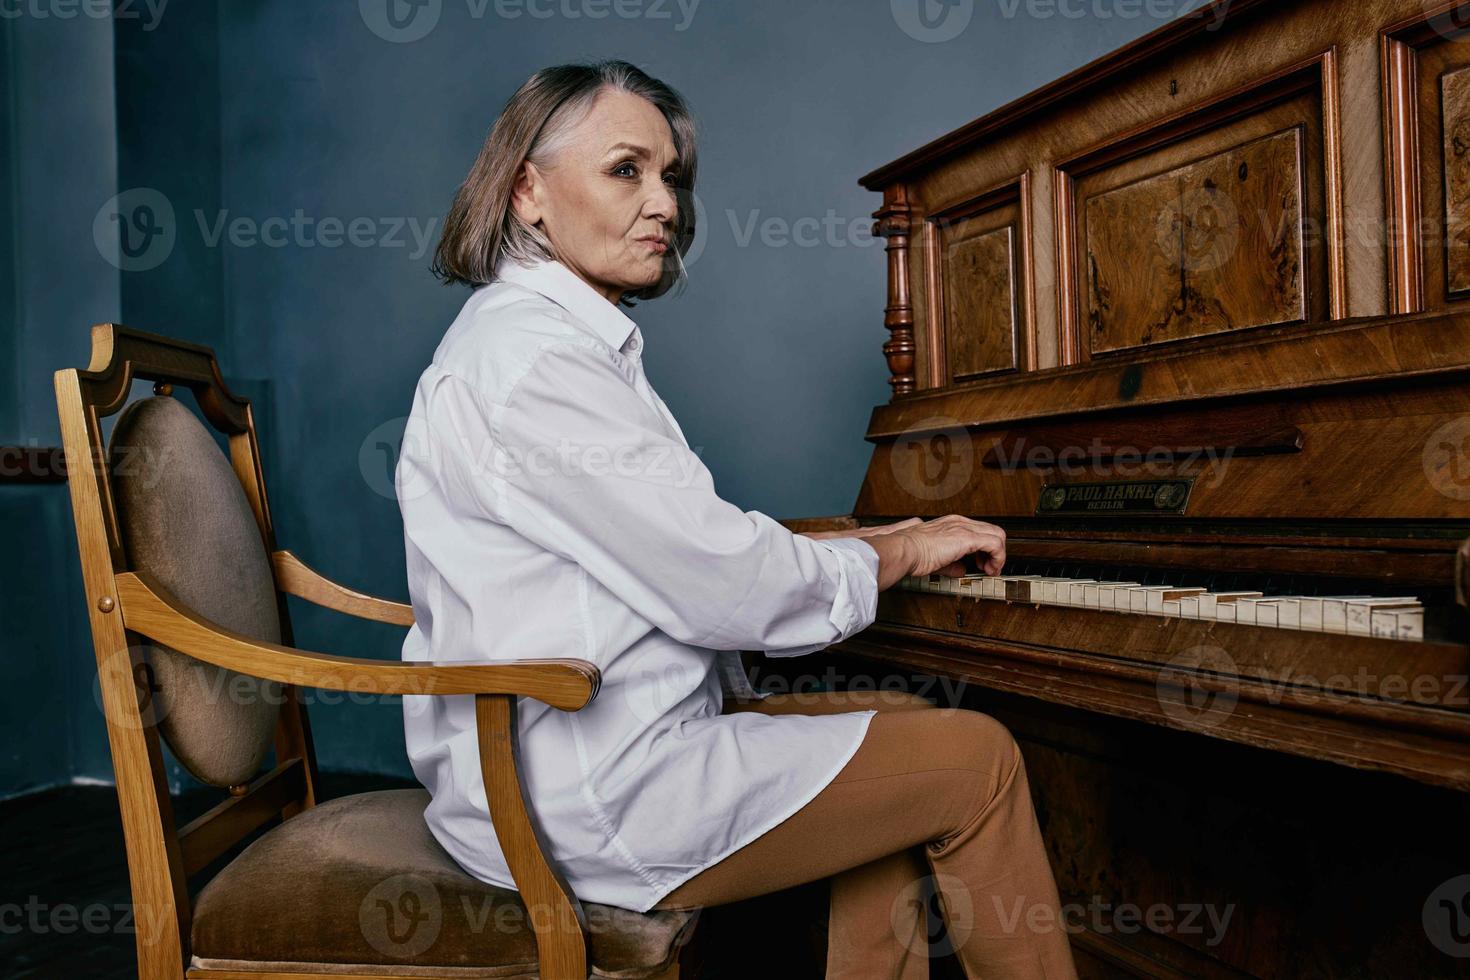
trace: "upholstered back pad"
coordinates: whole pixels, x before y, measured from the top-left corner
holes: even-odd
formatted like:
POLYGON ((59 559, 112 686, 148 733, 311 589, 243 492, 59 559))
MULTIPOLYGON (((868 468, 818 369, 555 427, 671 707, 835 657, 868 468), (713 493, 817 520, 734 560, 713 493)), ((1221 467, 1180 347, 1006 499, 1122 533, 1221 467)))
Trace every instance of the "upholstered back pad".
MULTIPOLYGON (((272 571, 255 517, 229 462, 203 424, 185 406, 170 396, 151 396, 128 405, 117 418, 109 444, 109 465, 124 545, 131 569, 149 574, 194 612, 234 631, 261 640, 279 643, 281 634, 272 571)), ((149 644, 145 653, 153 672, 152 713, 164 738, 180 762, 201 781, 220 787, 248 782, 258 771, 273 735, 282 695, 280 684, 248 677, 198 661, 165 647, 149 644)))

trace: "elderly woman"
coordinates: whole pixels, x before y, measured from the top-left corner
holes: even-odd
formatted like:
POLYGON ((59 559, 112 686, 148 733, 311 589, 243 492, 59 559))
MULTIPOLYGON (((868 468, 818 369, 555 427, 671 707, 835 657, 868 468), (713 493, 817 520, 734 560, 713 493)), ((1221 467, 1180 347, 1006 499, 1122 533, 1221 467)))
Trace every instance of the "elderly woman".
MULTIPOLYGON (((804 655, 851 636, 874 621, 876 595, 909 574, 955 573, 972 553, 992 575, 1004 565, 1004 532, 958 515, 836 535, 794 535, 768 516, 727 503, 643 371, 643 335, 625 309, 663 294, 685 274, 681 259, 694 234, 695 132, 687 106, 674 90, 622 61, 538 71, 507 103, 452 204, 434 263, 436 275, 474 288, 418 382, 396 480, 405 529, 410 593, 417 620, 403 647, 406 661, 583 657, 602 670, 601 695, 576 714, 524 701, 518 725, 527 795, 559 870, 580 899, 642 911, 715 905, 831 877, 828 978, 915 978, 927 976, 924 888, 937 890, 961 961, 972 978, 1074 977, 1066 934, 1018 748, 1005 728, 987 715, 907 697, 762 697, 751 689, 735 651, 754 648, 775 656, 804 655)), ((486 808, 471 698, 404 697, 407 746, 416 775, 433 796, 425 816, 437 840, 473 876, 514 888, 486 808)))

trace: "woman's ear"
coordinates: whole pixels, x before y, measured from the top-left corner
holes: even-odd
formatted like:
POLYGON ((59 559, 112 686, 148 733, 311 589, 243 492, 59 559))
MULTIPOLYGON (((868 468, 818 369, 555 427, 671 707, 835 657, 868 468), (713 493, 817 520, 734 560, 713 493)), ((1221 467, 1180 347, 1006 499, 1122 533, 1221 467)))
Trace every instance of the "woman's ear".
POLYGON ((529 161, 524 161, 518 173, 512 191, 512 207, 517 217, 528 225, 535 226, 541 219, 540 201, 545 189, 542 176, 529 161))

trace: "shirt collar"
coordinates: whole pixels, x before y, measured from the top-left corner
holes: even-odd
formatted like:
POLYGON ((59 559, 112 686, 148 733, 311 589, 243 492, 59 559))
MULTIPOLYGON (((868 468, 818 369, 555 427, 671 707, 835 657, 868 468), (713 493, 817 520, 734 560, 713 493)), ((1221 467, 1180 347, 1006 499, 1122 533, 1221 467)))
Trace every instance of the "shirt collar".
POLYGON ((561 306, 591 328, 602 339, 614 349, 620 351, 637 329, 636 323, 611 302, 560 262, 555 260, 538 260, 526 266, 506 256, 496 266, 495 279, 514 283, 539 293, 561 306))

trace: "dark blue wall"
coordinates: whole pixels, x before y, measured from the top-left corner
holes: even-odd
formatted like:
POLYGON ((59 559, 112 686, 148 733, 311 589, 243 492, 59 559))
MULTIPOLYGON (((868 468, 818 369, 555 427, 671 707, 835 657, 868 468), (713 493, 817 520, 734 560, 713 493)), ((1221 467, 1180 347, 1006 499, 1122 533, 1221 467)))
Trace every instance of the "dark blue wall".
MULTIPOLYGON (((0 266, 0 445, 52 445, 60 442, 51 373, 59 367, 86 364, 89 325, 118 315, 120 275, 93 243, 94 216, 116 190, 116 136, 113 105, 113 34, 107 19, 0 18, 0 102, 5 116, 0 121, 0 207, 4 254, 0 266)), ((0 631, 5 683, 0 685, 0 713, 6 720, 4 747, 0 752, 0 795, 67 780, 77 773, 107 777, 110 769, 101 716, 92 697, 93 665, 69 504, 64 484, 0 487, 0 527, 3 531, 7 559, 0 563, 0 631)))
MULTIPOLYGON (((871 407, 888 396, 882 355, 885 265, 881 244, 868 234, 877 198, 856 186, 858 175, 1157 26, 1147 15, 1073 18, 1052 7, 958 1, 948 9, 971 19, 952 39, 929 44, 901 25, 904 0, 768 0, 622 3, 450 0, 424 5, 423 37, 403 42, 357 2, 199 1, 170 4, 159 23, 117 21, 108 55, 85 66, 96 78, 32 93, 37 113, 71 101, 97 109, 80 139, 93 146, 115 118, 116 182, 129 207, 157 191, 173 210, 173 245, 146 268, 113 274, 113 306, 94 311, 74 302, 51 319, 57 341, 33 350, 9 318, 0 351, 12 344, 27 379, 85 360, 85 323, 110 318, 215 345, 232 384, 256 400, 279 541, 331 576, 373 593, 405 598, 401 528, 390 482, 395 447, 417 377, 467 294, 438 285, 426 271, 441 216, 500 107, 525 77, 546 64, 600 57, 624 57, 682 90, 702 123, 700 195, 705 229, 688 290, 634 311, 648 338, 649 372, 730 501, 780 517, 846 512, 866 466, 865 424, 871 407), (359 227, 359 245, 322 222, 359 227), (259 237, 283 228, 286 241, 259 237)), ((312 716, 322 766, 406 774, 399 705, 317 704, 312 716)), ((361 625, 294 604, 298 643, 315 649, 396 658, 402 631, 361 625)), ((105 194, 85 182, 49 187, 36 206, 63 216, 62 257, 90 249, 90 220, 105 194)), ((49 778, 110 775, 106 757, 77 744, 68 759, 46 760, 49 778)), ((55 408, 35 383, 21 390, 18 435, 46 432, 55 408)), ((52 709, 95 714, 90 698, 57 682, 52 709)), ((14 141, 6 165, 34 166, 47 138, 14 141)), ((72 585, 57 577, 48 608, 80 616, 72 585)), ((85 628, 68 638, 64 656, 86 665, 85 628)), ((55 536, 75 555, 68 524, 55 536)))

